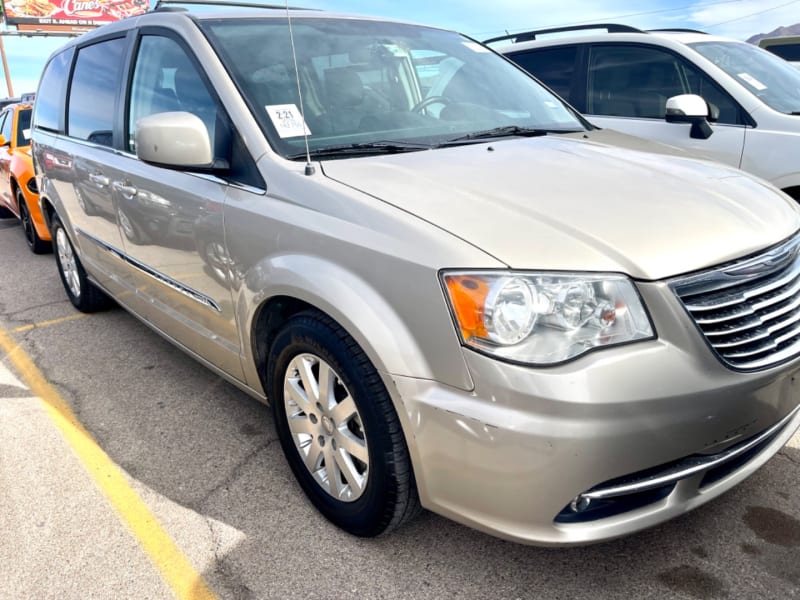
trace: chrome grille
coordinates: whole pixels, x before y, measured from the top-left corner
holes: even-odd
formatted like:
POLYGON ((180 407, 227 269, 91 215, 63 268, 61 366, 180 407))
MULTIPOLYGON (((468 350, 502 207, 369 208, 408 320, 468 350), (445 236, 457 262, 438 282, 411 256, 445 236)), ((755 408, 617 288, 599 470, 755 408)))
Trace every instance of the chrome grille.
POLYGON ((757 370, 766 369, 800 356, 800 235, 756 256, 709 271, 670 282, 671 286, 719 358, 727 365, 738 370, 757 370))

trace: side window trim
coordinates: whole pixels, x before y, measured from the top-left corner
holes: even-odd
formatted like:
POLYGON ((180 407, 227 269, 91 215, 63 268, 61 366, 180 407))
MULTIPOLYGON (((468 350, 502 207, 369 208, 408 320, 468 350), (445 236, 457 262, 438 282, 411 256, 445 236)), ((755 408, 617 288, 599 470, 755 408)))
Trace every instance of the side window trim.
POLYGON ((599 47, 635 47, 659 51, 669 55, 677 61, 684 74, 687 67, 698 71, 721 94, 737 109, 737 123, 718 123, 722 126, 747 127, 753 127, 755 123, 752 118, 734 98, 711 77, 699 67, 680 54, 669 48, 651 44, 644 44, 636 42, 604 42, 585 43, 585 81, 584 90, 586 101, 583 107, 588 110, 589 85, 590 81, 589 69, 592 51, 599 47))

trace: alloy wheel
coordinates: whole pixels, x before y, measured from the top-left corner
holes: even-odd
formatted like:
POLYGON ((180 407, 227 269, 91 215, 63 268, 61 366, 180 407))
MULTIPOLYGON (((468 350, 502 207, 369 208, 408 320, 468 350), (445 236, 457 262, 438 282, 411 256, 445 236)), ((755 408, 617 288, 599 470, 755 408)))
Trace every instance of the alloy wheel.
POLYGON ((81 284, 75 257, 72 247, 66 234, 63 227, 58 227, 56 233, 56 244, 58 256, 58 261, 63 274, 71 293, 78 299, 81 294, 81 284))
POLYGON ((300 354, 292 359, 287 368, 284 378, 284 401, 289 430, 295 446, 304 464, 318 485, 331 496, 343 502, 353 502, 363 495, 369 476, 369 459, 366 439, 360 415, 353 399, 337 373, 327 362, 312 354, 300 354))

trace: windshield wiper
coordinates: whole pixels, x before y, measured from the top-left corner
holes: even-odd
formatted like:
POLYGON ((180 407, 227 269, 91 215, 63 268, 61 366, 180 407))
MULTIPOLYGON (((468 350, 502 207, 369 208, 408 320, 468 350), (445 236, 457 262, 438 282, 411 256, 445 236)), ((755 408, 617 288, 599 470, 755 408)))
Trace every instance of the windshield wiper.
POLYGON ((569 130, 554 130, 524 127, 513 125, 509 125, 470 133, 446 141, 445 144, 456 142, 514 136, 519 137, 531 137, 544 136, 551 133, 572 133, 575 131, 569 130))
MULTIPOLYGON (((355 155, 388 154, 426 150, 432 149, 432 145, 419 143, 399 141, 380 141, 376 142, 371 142, 347 144, 326 147, 310 150, 309 154, 313 158, 321 158, 334 156, 355 155)), ((299 152, 287 156, 288 159, 294 160, 306 158, 306 152, 299 152)))

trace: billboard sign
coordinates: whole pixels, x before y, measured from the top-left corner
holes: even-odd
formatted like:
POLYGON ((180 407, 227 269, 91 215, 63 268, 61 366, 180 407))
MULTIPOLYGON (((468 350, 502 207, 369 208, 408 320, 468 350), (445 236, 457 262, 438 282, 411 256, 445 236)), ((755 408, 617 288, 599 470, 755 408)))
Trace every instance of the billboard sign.
POLYGON ((130 16, 144 14, 149 8, 149 0, 5 0, 2 6, 7 25, 24 25, 26 30, 33 26, 70 26, 95 27, 130 16))

